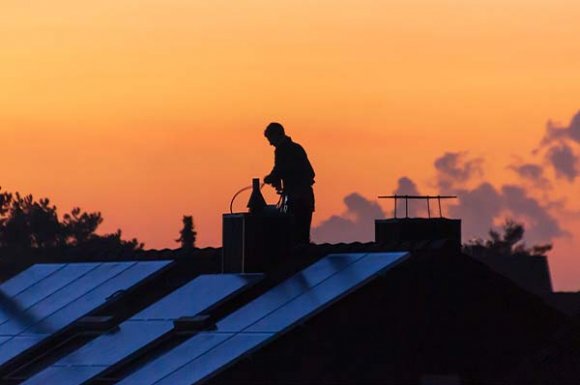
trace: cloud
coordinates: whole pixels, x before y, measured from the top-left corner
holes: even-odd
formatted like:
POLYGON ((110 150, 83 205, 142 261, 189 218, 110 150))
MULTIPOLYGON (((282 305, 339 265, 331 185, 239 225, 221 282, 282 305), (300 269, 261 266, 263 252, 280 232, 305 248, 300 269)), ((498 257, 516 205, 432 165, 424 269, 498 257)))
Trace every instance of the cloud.
POLYGON ((360 194, 355 192, 350 194, 343 199, 346 206, 346 211, 340 215, 334 215, 322 222, 312 230, 312 237, 314 242, 329 242, 333 243, 358 241, 365 242, 374 240, 374 220, 385 218, 385 213, 377 202, 366 199, 360 194))
MULTIPOLYGON (((561 226, 559 220, 554 214, 568 213, 563 200, 553 199, 542 201, 535 197, 533 191, 545 193, 550 188, 555 176, 573 182, 580 172, 579 156, 575 153, 576 146, 580 145, 580 110, 572 119, 568 127, 558 127, 549 122, 545 136, 540 143, 540 148, 531 153, 537 158, 531 161, 509 166, 520 178, 518 183, 495 184, 488 180, 482 180, 484 159, 470 157, 468 152, 446 152, 434 161, 436 184, 440 194, 452 194, 458 196, 458 200, 447 204, 447 210, 443 206, 443 216, 462 219, 463 240, 486 237, 490 229, 510 218, 524 223, 526 228, 526 241, 531 244, 553 242, 556 238, 570 235, 561 226), (547 166, 554 169, 554 173, 548 172, 547 166), (535 188, 527 191, 526 186, 535 188)), ((369 201, 356 192, 344 198, 346 210, 343 214, 330 217, 313 230, 313 239, 317 241, 334 242, 366 241, 373 239, 374 229, 374 219, 384 218, 385 214, 376 202, 369 201)), ((394 194, 399 195, 420 195, 418 186, 409 176, 403 176, 398 179, 394 194)), ((409 217, 425 213, 415 204, 409 204, 409 217)), ((399 203, 399 213, 404 213, 404 203, 399 203)))
POLYGON ((450 207, 450 216, 462 219, 463 239, 484 238, 490 229, 494 227, 494 223, 500 222, 502 217, 515 219, 526 224, 526 239, 532 243, 552 241, 553 239, 567 234, 561 227, 558 221, 550 212, 551 205, 542 205, 536 198, 529 196, 523 187, 515 185, 503 185, 500 189, 496 189, 491 183, 485 182, 471 190, 465 189, 456 191, 460 202, 450 207))
POLYGON ((569 139, 577 143, 580 143, 580 111, 578 111, 571 120, 569 126, 562 127, 557 125, 552 122, 548 122, 546 135, 542 141, 542 145, 546 145, 555 141, 560 142, 564 140, 569 139))
POLYGON ((549 162, 554 168, 557 177, 565 177, 568 181, 573 182, 578 175, 578 167, 577 169, 578 158, 571 147, 567 144, 553 145, 547 152, 546 157, 549 162))
MULTIPOLYGON (((556 218, 549 211, 554 207, 550 203, 543 205, 535 198, 529 195, 523 186, 512 184, 501 185, 497 188, 489 181, 484 181, 474 188, 468 188, 464 185, 475 177, 483 175, 483 159, 469 158, 468 152, 446 153, 434 162, 437 174, 437 184, 440 189, 440 193, 452 193, 458 196, 458 203, 449 205, 449 213, 451 217, 462 219, 463 239, 469 239, 485 237, 494 224, 501 222, 506 218, 511 218, 524 222, 526 226, 526 239, 533 243, 550 241, 557 237, 566 235, 556 218)), ((515 172, 523 178, 533 182, 537 185, 549 186, 550 182, 544 175, 544 170, 542 166, 532 163, 527 163, 511 167, 515 172)), ((570 167, 570 163, 574 164, 570 152, 560 151, 555 154, 554 162, 569 179, 575 169, 570 167)))
POLYGON ((416 184, 414 181, 407 177, 402 177, 400 178, 399 178, 397 187, 395 191, 394 190, 394 194, 399 195, 420 195, 416 184))
POLYGON ((572 119, 570 124, 568 128, 570 138, 579 143, 580 143, 580 111, 578 111, 574 117, 572 119))
MULTIPOLYGON (((397 187, 393 194, 397 195, 421 195, 419 191, 415 182, 406 176, 399 178, 397 187)), ((410 217, 414 217, 418 216, 420 211, 417 206, 415 201, 411 201, 408 207, 408 214, 410 217)), ((402 216, 405 212, 405 205, 404 200, 399 200, 397 206, 397 210, 398 216, 402 216)))
POLYGON ((568 235, 561 227, 559 223, 546 207, 541 205, 537 199, 530 197, 522 187, 511 185, 502 186, 502 195, 505 208, 510 211, 515 219, 522 221, 526 224, 526 238, 538 242, 545 242, 561 236, 568 235))
POLYGON ((437 172, 437 178, 439 187, 444 193, 455 188, 460 185, 470 180, 475 176, 479 176, 483 175, 483 171, 482 166, 483 160, 479 158, 467 159, 467 152, 448 152, 434 161, 434 165, 437 172))
POLYGON ((454 218, 458 218, 462 219, 462 230, 464 239, 483 238, 492 227, 495 219, 501 214, 503 207, 503 200, 501 195, 491 183, 485 182, 471 190, 463 189, 453 191, 458 197, 458 204, 449 206, 449 215, 454 218))
POLYGON ((542 166, 537 164, 529 163, 524 163, 526 164, 515 165, 508 167, 517 173, 524 180, 532 182, 535 186, 539 188, 544 189, 550 188, 551 185, 549 181, 544 175, 544 170, 542 166))
POLYGON ((570 182, 574 182, 579 173, 578 165, 580 158, 576 151, 580 142, 580 111, 578 111, 571 120, 569 125, 563 127, 549 121, 546 128, 546 133, 540 144, 540 148, 532 152, 535 154, 545 149, 544 159, 554 170, 556 177, 566 179, 570 182))
MULTIPOLYGON (((453 191, 458 197, 457 203, 449 205, 447 210, 443 210, 443 216, 462 219, 462 231, 464 240, 476 238, 485 238, 496 223, 503 223, 504 218, 512 218, 526 224, 526 240, 530 243, 538 243, 549 242, 558 237, 569 235, 562 228, 557 219, 549 212, 553 208, 550 204, 544 205, 538 200, 527 193, 524 187, 512 184, 504 185, 498 189, 489 182, 484 182, 472 189, 462 188, 453 191)), ((365 242, 374 240, 374 220, 387 217, 385 213, 377 202, 369 200, 358 193, 352 193, 344 198, 346 209, 341 215, 333 215, 312 230, 312 238, 316 243, 327 242, 333 243, 358 241, 365 242)), ((415 183, 409 177, 403 177, 398 180, 398 185, 395 191, 398 195, 418 195, 419 191, 415 183)), ((414 205, 410 205, 410 216, 414 216, 414 205)))
MULTIPOLYGON (((497 216, 501 214, 503 207, 501 194, 490 182, 483 182, 471 189, 461 186, 476 176, 483 176, 483 159, 477 158, 469 158, 468 152, 447 153, 435 160, 434 164, 436 171, 436 176, 440 194, 453 194, 458 196, 457 203, 449 205, 449 217, 462 219, 462 230, 464 239, 470 239, 485 236, 492 227, 497 216)), ((444 211, 443 215, 447 216, 444 211)))

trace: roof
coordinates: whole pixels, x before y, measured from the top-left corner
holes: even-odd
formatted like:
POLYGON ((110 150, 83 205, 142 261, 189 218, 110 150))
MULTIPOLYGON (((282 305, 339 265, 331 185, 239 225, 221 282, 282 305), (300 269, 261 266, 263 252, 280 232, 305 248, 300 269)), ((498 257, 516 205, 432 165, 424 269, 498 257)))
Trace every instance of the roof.
MULTIPOLYGON (((386 244, 365 243, 312 245, 293 249, 288 258, 262 275, 220 274, 221 248, 198 249, 188 253, 178 250, 151 250, 115 255, 97 252, 82 263, 77 257, 57 254, 29 255, 20 260, 3 259, 5 283, 0 286, 2 309, 8 320, 0 320, 0 331, 6 322, 19 323, 18 315, 40 314, 29 310, 40 308, 33 303, 54 303, 55 295, 48 292, 40 299, 25 301, 26 288, 43 282, 56 271, 74 270, 81 264, 104 268, 121 258, 127 266, 157 266, 141 277, 122 286, 106 284, 111 278, 87 287, 84 295, 54 275, 52 282, 61 282, 62 287, 51 292, 75 293, 77 302, 88 302, 83 312, 60 316, 63 322, 47 332, 45 337, 18 351, 0 363, 1 383, 92 383, 96 384, 139 383, 135 378, 161 362, 163 367, 178 366, 154 383, 207 383, 211 384, 308 383, 358 384, 367 383, 419 383, 422 378, 461 378, 462 383, 503 383, 536 354, 553 345, 554 334, 570 329, 569 318, 534 295, 481 263, 446 246, 445 242, 430 241, 411 244, 386 244), (265 304, 280 303, 265 319, 273 320, 250 333, 227 326, 244 314, 258 314, 265 304), (196 372, 196 354, 207 356, 217 348, 216 357, 232 356, 204 376, 196 372), (200 353, 194 350, 225 336, 226 340, 200 353)), ((562 353, 575 360, 576 341, 562 353)), ((13 337, 0 334, 0 346, 13 337)), ((58 309, 46 316, 57 318, 58 309)), ((82 275, 71 279, 71 285, 81 279, 82 275)))

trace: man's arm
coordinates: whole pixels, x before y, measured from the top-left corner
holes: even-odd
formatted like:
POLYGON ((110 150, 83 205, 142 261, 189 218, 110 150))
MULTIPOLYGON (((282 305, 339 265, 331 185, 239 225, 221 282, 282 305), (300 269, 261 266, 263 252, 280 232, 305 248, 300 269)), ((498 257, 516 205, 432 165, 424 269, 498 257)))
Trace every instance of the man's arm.
POLYGON ((277 148, 275 152, 275 157, 274 166, 272 170, 268 175, 264 177, 264 182, 271 185, 278 190, 282 189, 281 175, 280 170, 280 156, 277 148))

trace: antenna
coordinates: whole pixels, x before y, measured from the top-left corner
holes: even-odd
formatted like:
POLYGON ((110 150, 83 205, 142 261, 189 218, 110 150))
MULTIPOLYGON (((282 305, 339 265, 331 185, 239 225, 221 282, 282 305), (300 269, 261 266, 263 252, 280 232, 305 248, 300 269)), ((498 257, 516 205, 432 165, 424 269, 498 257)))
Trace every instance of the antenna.
POLYGON ((409 218, 408 213, 408 200, 425 200, 427 203, 428 217, 431 218, 430 200, 434 199, 438 201, 439 213, 440 218, 443 218, 441 204, 441 199, 456 199, 458 196, 452 196, 440 195, 432 196, 426 195, 422 196, 418 195, 392 195, 388 196, 378 196, 379 199, 394 199, 394 218, 397 218, 397 202, 400 198, 405 200, 405 218, 409 218))

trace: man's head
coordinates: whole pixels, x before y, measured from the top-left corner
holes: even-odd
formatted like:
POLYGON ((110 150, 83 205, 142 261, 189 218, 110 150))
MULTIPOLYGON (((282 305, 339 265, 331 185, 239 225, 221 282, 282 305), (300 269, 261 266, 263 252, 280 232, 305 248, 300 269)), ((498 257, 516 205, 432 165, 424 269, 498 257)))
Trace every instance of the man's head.
POLYGON ((272 146, 276 146, 283 142, 286 137, 285 133, 284 128, 281 124, 276 122, 271 122, 266 128, 264 132, 265 137, 267 138, 269 142, 272 146))

